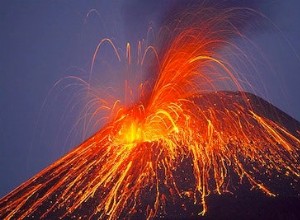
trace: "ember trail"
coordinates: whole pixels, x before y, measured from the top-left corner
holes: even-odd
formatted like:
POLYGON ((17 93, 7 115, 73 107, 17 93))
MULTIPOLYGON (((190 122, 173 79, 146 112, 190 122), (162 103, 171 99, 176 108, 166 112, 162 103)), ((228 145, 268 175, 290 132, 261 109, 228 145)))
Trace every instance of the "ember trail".
MULTIPOLYGON (((155 54, 158 61, 157 76, 150 90, 140 84, 140 99, 130 107, 121 106, 119 99, 111 106, 105 106, 111 110, 111 121, 98 132, 72 151, 9 194, 0 201, 0 214, 4 219, 33 217, 37 216, 42 217, 101 218, 114 219, 137 216, 149 219, 166 214, 165 210, 168 203, 181 203, 183 208, 189 203, 199 206, 199 212, 194 214, 204 215, 209 209, 205 199, 211 194, 222 194, 230 192, 241 183, 261 191, 268 196, 276 196, 265 180, 268 176, 271 182, 274 173, 291 178, 291 183, 299 181, 299 130, 290 131, 274 117, 261 114, 253 104, 254 96, 244 92, 234 68, 216 52, 221 48, 226 46, 237 52, 242 50, 227 39, 233 36, 243 37, 234 25, 237 16, 235 10, 216 11, 204 9, 193 15, 187 14, 182 17, 183 22, 174 28, 165 52, 161 54, 152 46, 144 47, 144 54, 139 53, 137 65, 142 66, 149 52, 155 54), (233 86, 241 92, 217 92, 220 84, 233 86), (89 206, 89 211, 84 211, 85 204, 89 206)), ((118 58, 124 56, 129 65, 133 65, 130 54, 130 44, 123 56, 115 49, 118 58)), ((99 44, 94 55, 93 61, 102 43, 112 41, 106 39, 99 44)), ((127 82, 126 91, 132 91, 127 82)), ((142 51, 142 43, 138 49, 142 51)))

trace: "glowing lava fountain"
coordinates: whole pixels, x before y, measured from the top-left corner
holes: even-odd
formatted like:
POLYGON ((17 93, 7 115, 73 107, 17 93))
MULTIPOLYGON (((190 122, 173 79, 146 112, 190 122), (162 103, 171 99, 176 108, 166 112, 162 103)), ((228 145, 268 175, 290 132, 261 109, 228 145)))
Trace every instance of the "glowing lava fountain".
MULTIPOLYGON (((299 130, 291 131, 274 117, 269 117, 253 106, 253 96, 243 92, 233 93, 218 92, 207 93, 219 89, 218 85, 234 85, 237 90, 242 90, 236 72, 228 62, 216 53, 223 47, 230 47, 235 51, 241 52, 239 48, 226 39, 241 35, 234 24, 235 14, 233 9, 215 13, 208 8, 187 19, 183 26, 174 28, 173 36, 161 56, 152 46, 147 48, 145 54, 153 50, 159 61, 157 68, 158 73, 150 91, 144 89, 139 100, 130 107, 114 107, 112 120, 93 136, 59 160, 23 184, 0 201, 0 215, 3 219, 34 217, 46 218, 50 216, 116 219, 122 217, 141 215, 146 219, 164 215, 166 206, 171 203, 180 203, 184 209, 191 202, 201 208, 198 213, 203 215, 207 212, 206 197, 213 193, 222 194, 231 191, 241 183, 260 190, 270 196, 275 196, 275 192, 269 189, 267 178, 271 181, 274 174, 286 176, 297 182, 299 178, 299 130), (83 215, 83 207, 88 207, 83 215), (196 18, 197 22, 192 22, 196 18)), ((138 63, 142 65, 144 57, 138 63)))

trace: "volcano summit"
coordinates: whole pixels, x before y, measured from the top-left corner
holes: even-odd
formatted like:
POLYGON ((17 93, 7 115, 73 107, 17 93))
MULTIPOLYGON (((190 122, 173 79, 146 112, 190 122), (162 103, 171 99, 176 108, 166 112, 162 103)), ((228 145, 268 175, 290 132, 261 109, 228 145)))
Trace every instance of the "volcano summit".
MULTIPOLYGON (((257 197, 266 202, 260 206, 270 210, 272 206, 277 209, 267 213, 269 217, 282 210, 286 203, 282 205, 278 204, 282 197, 265 199, 259 191, 263 192, 272 197, 279 193, 283 194, 283 199, 295 200, 293 205, 299 204, 299 165, 296 161, 299 157, 299 134, 300 126, 299 122, 257 96, 248 93, 232 92, 215 92, 194 96, 192 101, 203 115, 197 115, 203 122, 197 129, 197 134, 204 140, 195 147, 192 141, 190 146, 179 137, 181 128, 174 132, 175 136, 165 140, 144 141, 138 143, 114 144, 119 135, 115 126, 108 125, 89 139, 0 200, 0 215, 2 219, 44 218, 48 219, 59 218, 102 218, 106 219, 128 218, 183 217, 197 217, 199 213, 208 211, 208 216, 218 217, 216 208, 209 209, 206 203, 207 198, 212 207, 218 203, 223 211, 227 206, 229 212, 218 216, 238 217, 230 211, 228 204, 241 209, 237 201, 255 202, 257 197), (245 191, 250 187, 258 190, 251 192, 245 191), (231 193, 235 194, 239 197, 232 197, 231 193), (237 122, 233 126, 231 120, 237 122), (273 178, 280 174, 280 178, 273 178)), ((245 217, 267 217, 261 209, 242 214, 245 217)), ((282 212, 286 216, 296 216, 300 213, 295 209, 289 213, 282 212)), ((191 129, 186 126, 185 130, 191 129)))

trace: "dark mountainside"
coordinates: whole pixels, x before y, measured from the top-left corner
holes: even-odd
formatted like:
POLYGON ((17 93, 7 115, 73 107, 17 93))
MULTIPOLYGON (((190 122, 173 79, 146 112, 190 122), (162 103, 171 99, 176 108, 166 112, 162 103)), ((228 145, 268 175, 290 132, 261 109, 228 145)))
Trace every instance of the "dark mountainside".
MULTIPOLYGON (((198 215, 201 210, 201 205, 194 205, 192 201, 188 202, 184 205, 180 202, 166 202, 166 214, 159 214, 158 218, 163 217, 167 219, 273 219, 300 219, 300 189, 298 179, 291 188, 291 180, 286 177, 276 178, 277 173, 274 173, 274 179, 266 185, 273 189, 279 195, 275 197, 269 197, 257 189, 249 190, 249 185, 246 180, 240 185, 230 188, 231 193, 221 195, 217 195, 213 193, 207 198, 208 211, 204 217, 198 215)), ((56 208, 52 210, 54 202, 60 197, 62 189, 67 185, 62 185, 56 188, 55 186, 64 176, 66 170, 60 170, 59 164, 57 164, 46 171, 40 171, 41 176, 37 175, 23 184, 0 200, 0 220, 8 216, 11 210, 5 208, 13 201, 20 200, 19 205, 20 214, 17 213, 12 219, 19 218, 24 211, 32 208, 33 202, 38 200, 43 197, 43 201, 34 213, 27 217, 29 219, 57 219, 63 215, 66 219, 72 218, 77 219, 81 217, 84 219, 91 215, 98 202, 98 200, 105 191, 96 191, 95 196, 86 200, 72 213, 67 213, 68 207, 68 202, 65 202, 62 207, 58 203, 56 208), (21 199, 30 195, 30 199, 25 202, 21 199), (34 187, 39 189, 35 192, 31 191, 34 187), (53 193, 46 194, 53 190, 53 193), (53 178, 53 172, 56 176, 53 178), (48 181, 50 177, 53 179, 48 181), (47 211, 47 215, 43 216, 47 211)), ((237 104, 248 110, 277 122, 292 134, 298 138, 300 137, 300 123, 285 113, 266 101, 250 93, 230 92, 221 91, 199 95, 195 98, 195 102, 199 103, 200 109, 217 108, 221 111, 225 111, 225 109, 235 109, 237 104), (250 105, 253 109, 248 109, 250 105)), ((134 215, 132 219, 141 219, 145 218, 144 211, 138 211, 134 215)), ((153 197, 150 192, 144 192, 144 204, 153 197)), ((63 158, 62 165, 73 159, 68 157, 76 148, 63 158)), ((80 146, 84 145, 90 142, 94 138, 92 137, 80 146)), ((145 210, 145 206, 142 203, 141 210, 145 210)), ((184 178, 178 174, 177 178, 182 179, 184 178)), ((187 170, 185 175, 192 171, 187 170)), ((70 165, 69 169, 73 169, 71 165, 74 161, 70 165)), ((233 174, 232 179, 237 178, 233 174)), ((123 213, 123 217, 126 217, 126 213, 123 213)), ((96 215, 91 219, 97 219, 96 215)), ((183 164, 182 167, 189 167, 183 164)), ((95 161, 98 155, 95 155, 95 161)), ((184 184, 184 181, 179 180, 184 184)))

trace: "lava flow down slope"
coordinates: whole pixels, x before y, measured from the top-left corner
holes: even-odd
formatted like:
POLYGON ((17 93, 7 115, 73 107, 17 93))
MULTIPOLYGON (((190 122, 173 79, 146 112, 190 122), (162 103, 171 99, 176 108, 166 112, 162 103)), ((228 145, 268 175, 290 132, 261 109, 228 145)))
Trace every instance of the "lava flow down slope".
MULTIPOLYGON (((68 218, 81 219, 113 219, 126 218, 149 219, 160 217, 167 217, 171 214, 178 217, 195 217, 204 216, 211 211, 207 202, 211 196, 233 194, 240 189, 254 190, 265 194, 269 197, 276 197, 280 190, 276 184, 279 178, 285 189, 289 188, 295 193, 299 193, 299 177, 300 123, 259 97, 243 91, 237 72, 229 62, 217 52, 223 47, 230 47, 233 54, 245 55, 240 48, 228 40, 234 36, 243 38, 236 22, 236 9, 221 10, 217 13, 212 9, 204 9, 194 15, 188 14, 173 28, 172 35, 161 52, 156 50, 154 46, 146 47, 144 56, 139 53, 137 65, 143 65, 147 53, 153 53, 158 61, 155 77, 148 87, 141 85, 140 98, 128 107, 121 106, 119 100, 113 104, 110 121, 95 134, 63 157, 27 181, 0 200, 0 216, 4 219, 44 218, 49 219, 68 218), (219 91, 223 86, 234 88, 238 92, 219 91)), ((126 59, 131 66, 130 46, 127 45, 126 59)), ((100 46, 100 43, 95 53, 95 57, 100 46)))

